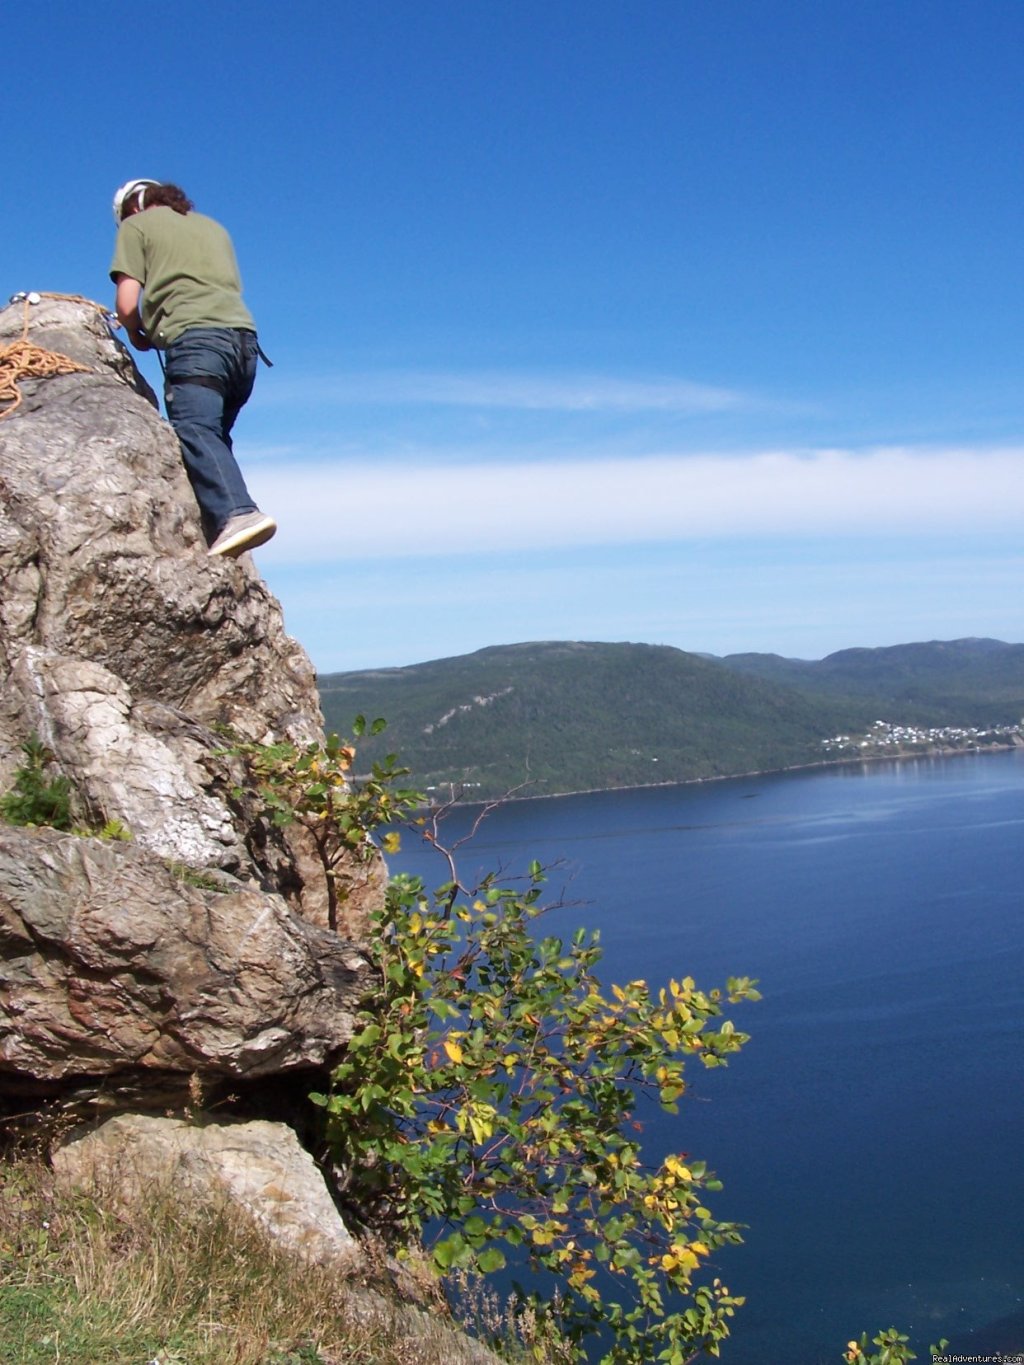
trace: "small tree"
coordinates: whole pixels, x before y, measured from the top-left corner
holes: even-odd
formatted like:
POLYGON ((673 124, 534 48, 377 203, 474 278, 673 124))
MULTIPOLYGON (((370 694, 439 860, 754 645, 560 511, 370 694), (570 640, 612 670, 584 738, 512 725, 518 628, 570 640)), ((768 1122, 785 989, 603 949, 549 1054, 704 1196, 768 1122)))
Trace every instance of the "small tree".
MULTIPOLYGON (((349 776, 355 749, 332 733, 323 745, 314 743, 301 747, 286 742, 267 746, 251 743, 238 743, 229 751, 243 758, 262 797, 267 817, 280 829, 296 822, 310 834, 326 882, 329 927, 337 930, 339 906, 345 900, 344 865, 350 859, 366 864, 378 856, 373 832, 406 814, 419 798, 417 793, 396 788, 395 781, 402 773, 391 754, 355 787, 350 786, 349 776)), ((377 719, 368 728, 363 717, 356 717, 354 736, 380 733, 386 722, 377 719)), ((399 834, 390 831, 381 838, 386 851, 397 851, 399 834)), ((241 787, 234 788, 236 798, 244 795, 241 787)))

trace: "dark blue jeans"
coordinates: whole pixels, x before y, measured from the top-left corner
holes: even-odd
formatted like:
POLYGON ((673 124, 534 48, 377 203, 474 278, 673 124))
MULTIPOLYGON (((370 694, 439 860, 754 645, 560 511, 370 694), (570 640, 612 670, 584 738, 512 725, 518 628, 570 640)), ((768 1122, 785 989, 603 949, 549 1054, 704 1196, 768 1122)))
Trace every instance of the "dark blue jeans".
POLYGON ((210 543, 232 516, 256 510, 232 451, 231 433, 236 417, 252 392, 258 360, 258 345, 255 333, 231 328, 190 328, 168 346, 165 353, 165 400, 168 417, 181 442, 184 464, 201 512, 204 533, 210 543))

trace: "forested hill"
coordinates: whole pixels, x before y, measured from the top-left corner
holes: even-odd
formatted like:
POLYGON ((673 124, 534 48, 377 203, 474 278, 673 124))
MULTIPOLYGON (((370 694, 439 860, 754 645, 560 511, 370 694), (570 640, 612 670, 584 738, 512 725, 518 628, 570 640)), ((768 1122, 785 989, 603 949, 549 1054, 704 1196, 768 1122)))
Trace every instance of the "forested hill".
POLYGON ((989 725, 1018 723, 1024 715, 1024 646, 991 639, 969 638, 946 642, 936 641, 870 649, 846 649, 814 662, 763 654, 728 655, 719 662, 732 670, 790 687, 814 697, 870 698, 877 702, 879 718, 921 724, 989 725))
POLYGON ((487 648, 474 654, 395 669, 326 675, 319 680, 327 727, 346 734, 355 715, 384 716, 390 724, 383 738, 360 747, 360 765, 385 751, 398 751, 420 788, 456 783, 472 795, 498 795, 527 782, 533 794, 677 781, 812 762, 821 757, 821 740, 841 725, 867 724, 871 706, 810 697, 767 680, 745 676, 716 662, 672 648, 646 645, 551 642, 487 648))
POLYGON ((387 752, 398 751, 419 788, 459 786, 471 797, 499 795, 528 783, 523 793, 542 794, 705 778, 822 761, 824 738, 841 733, 864 733, 875 719, 923 725, 1016 724, 1024 714, 1024 645, 968 640, 877 649, 846 650, 815 663, 756 654, 714 659, 668 647, 623 643, 547 642, 487 648, 472 654, 399 668, 324 675, 319 685, 328 728, 347 734, 357 713, 389 720, 384 736, 360 745, 359 768, 387 752))

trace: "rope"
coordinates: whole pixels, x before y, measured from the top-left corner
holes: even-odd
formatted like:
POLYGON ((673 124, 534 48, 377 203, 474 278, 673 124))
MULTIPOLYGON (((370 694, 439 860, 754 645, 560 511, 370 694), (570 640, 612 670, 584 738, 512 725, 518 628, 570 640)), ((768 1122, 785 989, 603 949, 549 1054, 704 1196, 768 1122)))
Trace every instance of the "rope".
MULTIPOLYGON (((75 373, 90 373, 91 367, 79 363, 65 355, 47 350, 28 341, 30 318, 30 303, 27 297, 23 300, 24 323, 22 337, 17 341, 0 347, 0 405, 7 405, 0 413, 0 421, 12 415, 21 404, 23 397, 18 383, 25 378, 44 378, 75 373)), ((52 293, 44 293, 38 297, 64 300, 88 305, 105 312, 98 304, 81 296, 52 293)))
POLYGON ((40 291, 39 298, 58 300, 66 301, 90 307, 106 316, 109 311, 104 305, 98 303, 94 300, 81 295, 52 292, 40 291))

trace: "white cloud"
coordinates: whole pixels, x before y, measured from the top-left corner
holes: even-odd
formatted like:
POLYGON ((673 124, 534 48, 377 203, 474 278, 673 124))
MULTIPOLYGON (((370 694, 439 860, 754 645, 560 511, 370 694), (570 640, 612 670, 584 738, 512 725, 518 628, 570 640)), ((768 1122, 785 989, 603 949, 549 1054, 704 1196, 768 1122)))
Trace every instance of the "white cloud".
POLYGON ((754 406, 753 400, 739 391, 674 379, 634 380, 583 374, 555 377, 497 372, 459 373, 390 371, 311 376, 296 380, 279 380, 253 401, 256 406, 288 404, 420 405, 600 413, 652 412, 697 413, 719 412, 754 406))
POLYGON ((400 460, 256 466, 250 481, 255 496, 279 520, 281 531, 272 551, 280 563, 422 555, 453 555, 591 545, 668 542, 720 537, 906 534, 1010 529, 1018 524, 1024 493, 1024 452, 1021 448, 920 450, 894 447, 868 450, 771 451, 732 455, 652 455, 638 458, 450 463, 432 462, 427 451, 414 466, 400 460))
POLYGON ((307 646, 321 671, 397 665, 468 652, 486 645, 544 639, 633 640, 721 654, 754 650, 815 659, 840 648, 986 635, 1016 642, 1024 638, 1019 590, 1024 564, 1015 530, 1001 538, 972 539, 883 537, 869 544, 832 538, 813 544, 723 541, 518 554, 513 547, 503 556, 425 561, 381 560, 273 568, 269 548, 259 552, 259 566, 284 604, 289 627, 307 646), (370 608, 353 615, 353 602, 370 608))

